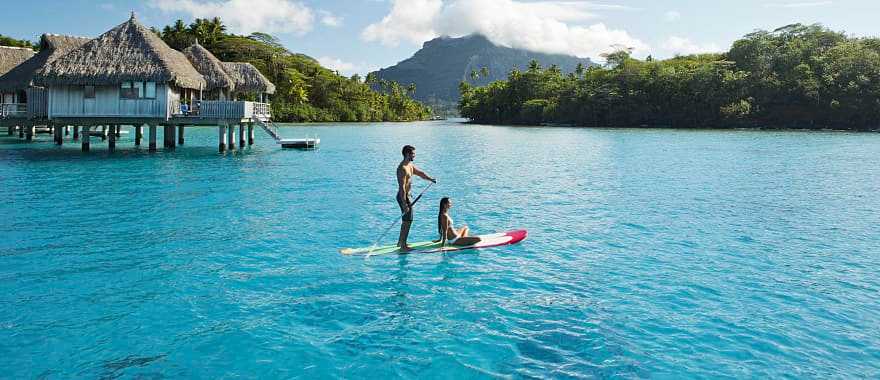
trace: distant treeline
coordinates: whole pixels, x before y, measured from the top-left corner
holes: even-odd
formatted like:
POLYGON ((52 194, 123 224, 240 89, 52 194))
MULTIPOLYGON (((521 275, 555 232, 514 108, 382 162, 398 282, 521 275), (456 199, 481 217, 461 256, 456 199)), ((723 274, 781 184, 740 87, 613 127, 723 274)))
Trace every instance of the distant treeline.
POLYGON ((542 68, 534 61, 526 71, 512 70, 505 81, 497 81, 483 87, 474 87, 465 82, 461 83, 459 109, 463 116, 480 123, 523 124, 555 123, 602 127, 660 126, 691 128, 732 128, 737 127, 875 129, 880 125, 880 38, 851 38, 818 25, 794 24, 772 31, 756 31, 735 42, 728 52, 675 57, 667 60, 635 60, 624 50, 607 55, 605 67, 579 68, 575 73, 563 75, 557 67, 542 68))
POLYGON ((248 36, 240 36, 226 33, 226 28, 218 18, 210 19, 198 19, 188 25, 181 20, 160 30, 153 29, 171 47, 181 50, 197 41, 222 61, 233 62, 249 62, 258 68, 278 89, 272 100, 272 114, 275 121, 308 122, 335 121, 349 122, 360 121, 404 121, 429 119, 432 115, 429 108, 411 99, 409 95, 413 88, 400 86, 396 83, 364 80, 357 75, 349 78, 323 67, 314 59, 305 55, 292 53, 282 46, 275 37, 262 33, 255 33, 248 36), (374 84, 383 91, 373 91, 370 86, 374 84))
POLYGON ((27 48, 36 49, 36 46, 30 41, 17 39, 0 34, 0 46, 23 47, 27 48))

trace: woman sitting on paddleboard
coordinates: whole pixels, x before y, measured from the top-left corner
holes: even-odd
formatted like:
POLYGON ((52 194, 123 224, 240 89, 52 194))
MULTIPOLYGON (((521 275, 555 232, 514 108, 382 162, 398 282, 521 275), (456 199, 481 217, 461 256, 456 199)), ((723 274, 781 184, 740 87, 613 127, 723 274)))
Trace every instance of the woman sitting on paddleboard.
POLYGON ((478 237, 474 237, 468 236, 469 230, 467 226, 464 226, 457 230, 454 227, 453 221, 449 214, 449 210, 452 205, 451 200, 447 197, 441 198, 438 219, 438 229, 440 236, 441 242, 455 246, 466 246, 478 243, 481 239, 478 237))

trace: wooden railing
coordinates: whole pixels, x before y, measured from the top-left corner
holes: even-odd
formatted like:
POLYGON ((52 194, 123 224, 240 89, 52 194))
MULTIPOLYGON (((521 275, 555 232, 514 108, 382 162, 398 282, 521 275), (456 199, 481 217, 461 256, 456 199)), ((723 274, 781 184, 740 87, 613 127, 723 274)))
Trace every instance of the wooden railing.
POLYGON ((271 117, 271 111, 270 104, 244 101, 196 101, 196 106, 192 107, 186 116, 180 111, 180 101, 173 101, 169 104, 171 116, 185 116, 222 119, 257 119, 255 118, 267 119, 271 117))
POLYGON ((26 103, 2 103, 0 106, 0 118, 26 118, 27 114, 28 108, 26 103))

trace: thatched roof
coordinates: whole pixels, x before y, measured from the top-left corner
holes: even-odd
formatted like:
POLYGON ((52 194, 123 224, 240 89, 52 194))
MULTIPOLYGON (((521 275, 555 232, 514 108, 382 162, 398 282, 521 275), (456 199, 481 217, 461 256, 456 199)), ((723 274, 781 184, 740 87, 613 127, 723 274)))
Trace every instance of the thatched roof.
POLYGON ((209 91, 219 87, 231 91, 235 90, 235 82, 226 72, 221 61, 214 56, 211 52, 199 44, 196 43, 182 51, 200 74, 205 78, 207 85, 204 89, 209 91))
POLYGON ((4 74, 33 56, 35 53, 31 48, 27 48, 0 46, 0 75, 4 74))
POLYGON ((276 89, 275 85, 270 82, 256 67, 249 63, 239 62, 223 62, 223 65, 230 76, 235 81, 236 91, 242 93, 246 92, 259 93, 265 93, 274 94, 276 89))
POLYGON ((160 83, 171 83, 184 88, 199 89, 207 86, 204 79, 182 53, 171 48, 149 29, 138 22, 133 15, 130 19, 66 55, 63 58, 50 63, 37 74, 36 83, 43 85, 116 85, 128 81, 148 81, 160 83))
POLYGON ((17 66, 0 77, 0 90, 7 91, 14 91, 27 89, 33 85, 33 80, 36 73, 47 64, 81 46, 90 40, 89 38, 58 35, 50 34, 45 34, 41 36, 40 45, 40 51, 23 63, 17 66))

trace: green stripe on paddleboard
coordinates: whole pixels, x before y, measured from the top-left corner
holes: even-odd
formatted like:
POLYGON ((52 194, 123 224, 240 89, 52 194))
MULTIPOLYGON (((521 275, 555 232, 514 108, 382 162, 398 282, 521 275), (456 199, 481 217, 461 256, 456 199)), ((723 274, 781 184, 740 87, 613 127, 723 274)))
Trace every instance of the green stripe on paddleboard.
MULTIPOLYGON (((351 248, 341 249, 339 252, 346 255, 364 255, 369 254, 374 255, 378 255, 395 253, 399 253, 399 248, 395 245, 386 245, 384 246, 378 246, 372 249, 371 247, 357 248, 351 248)), ((418 251, 425 250, 438 249, 442 245, 438 242, 426 241, 424 242, 410 243, 409 247, 414 250, 418 251)))

